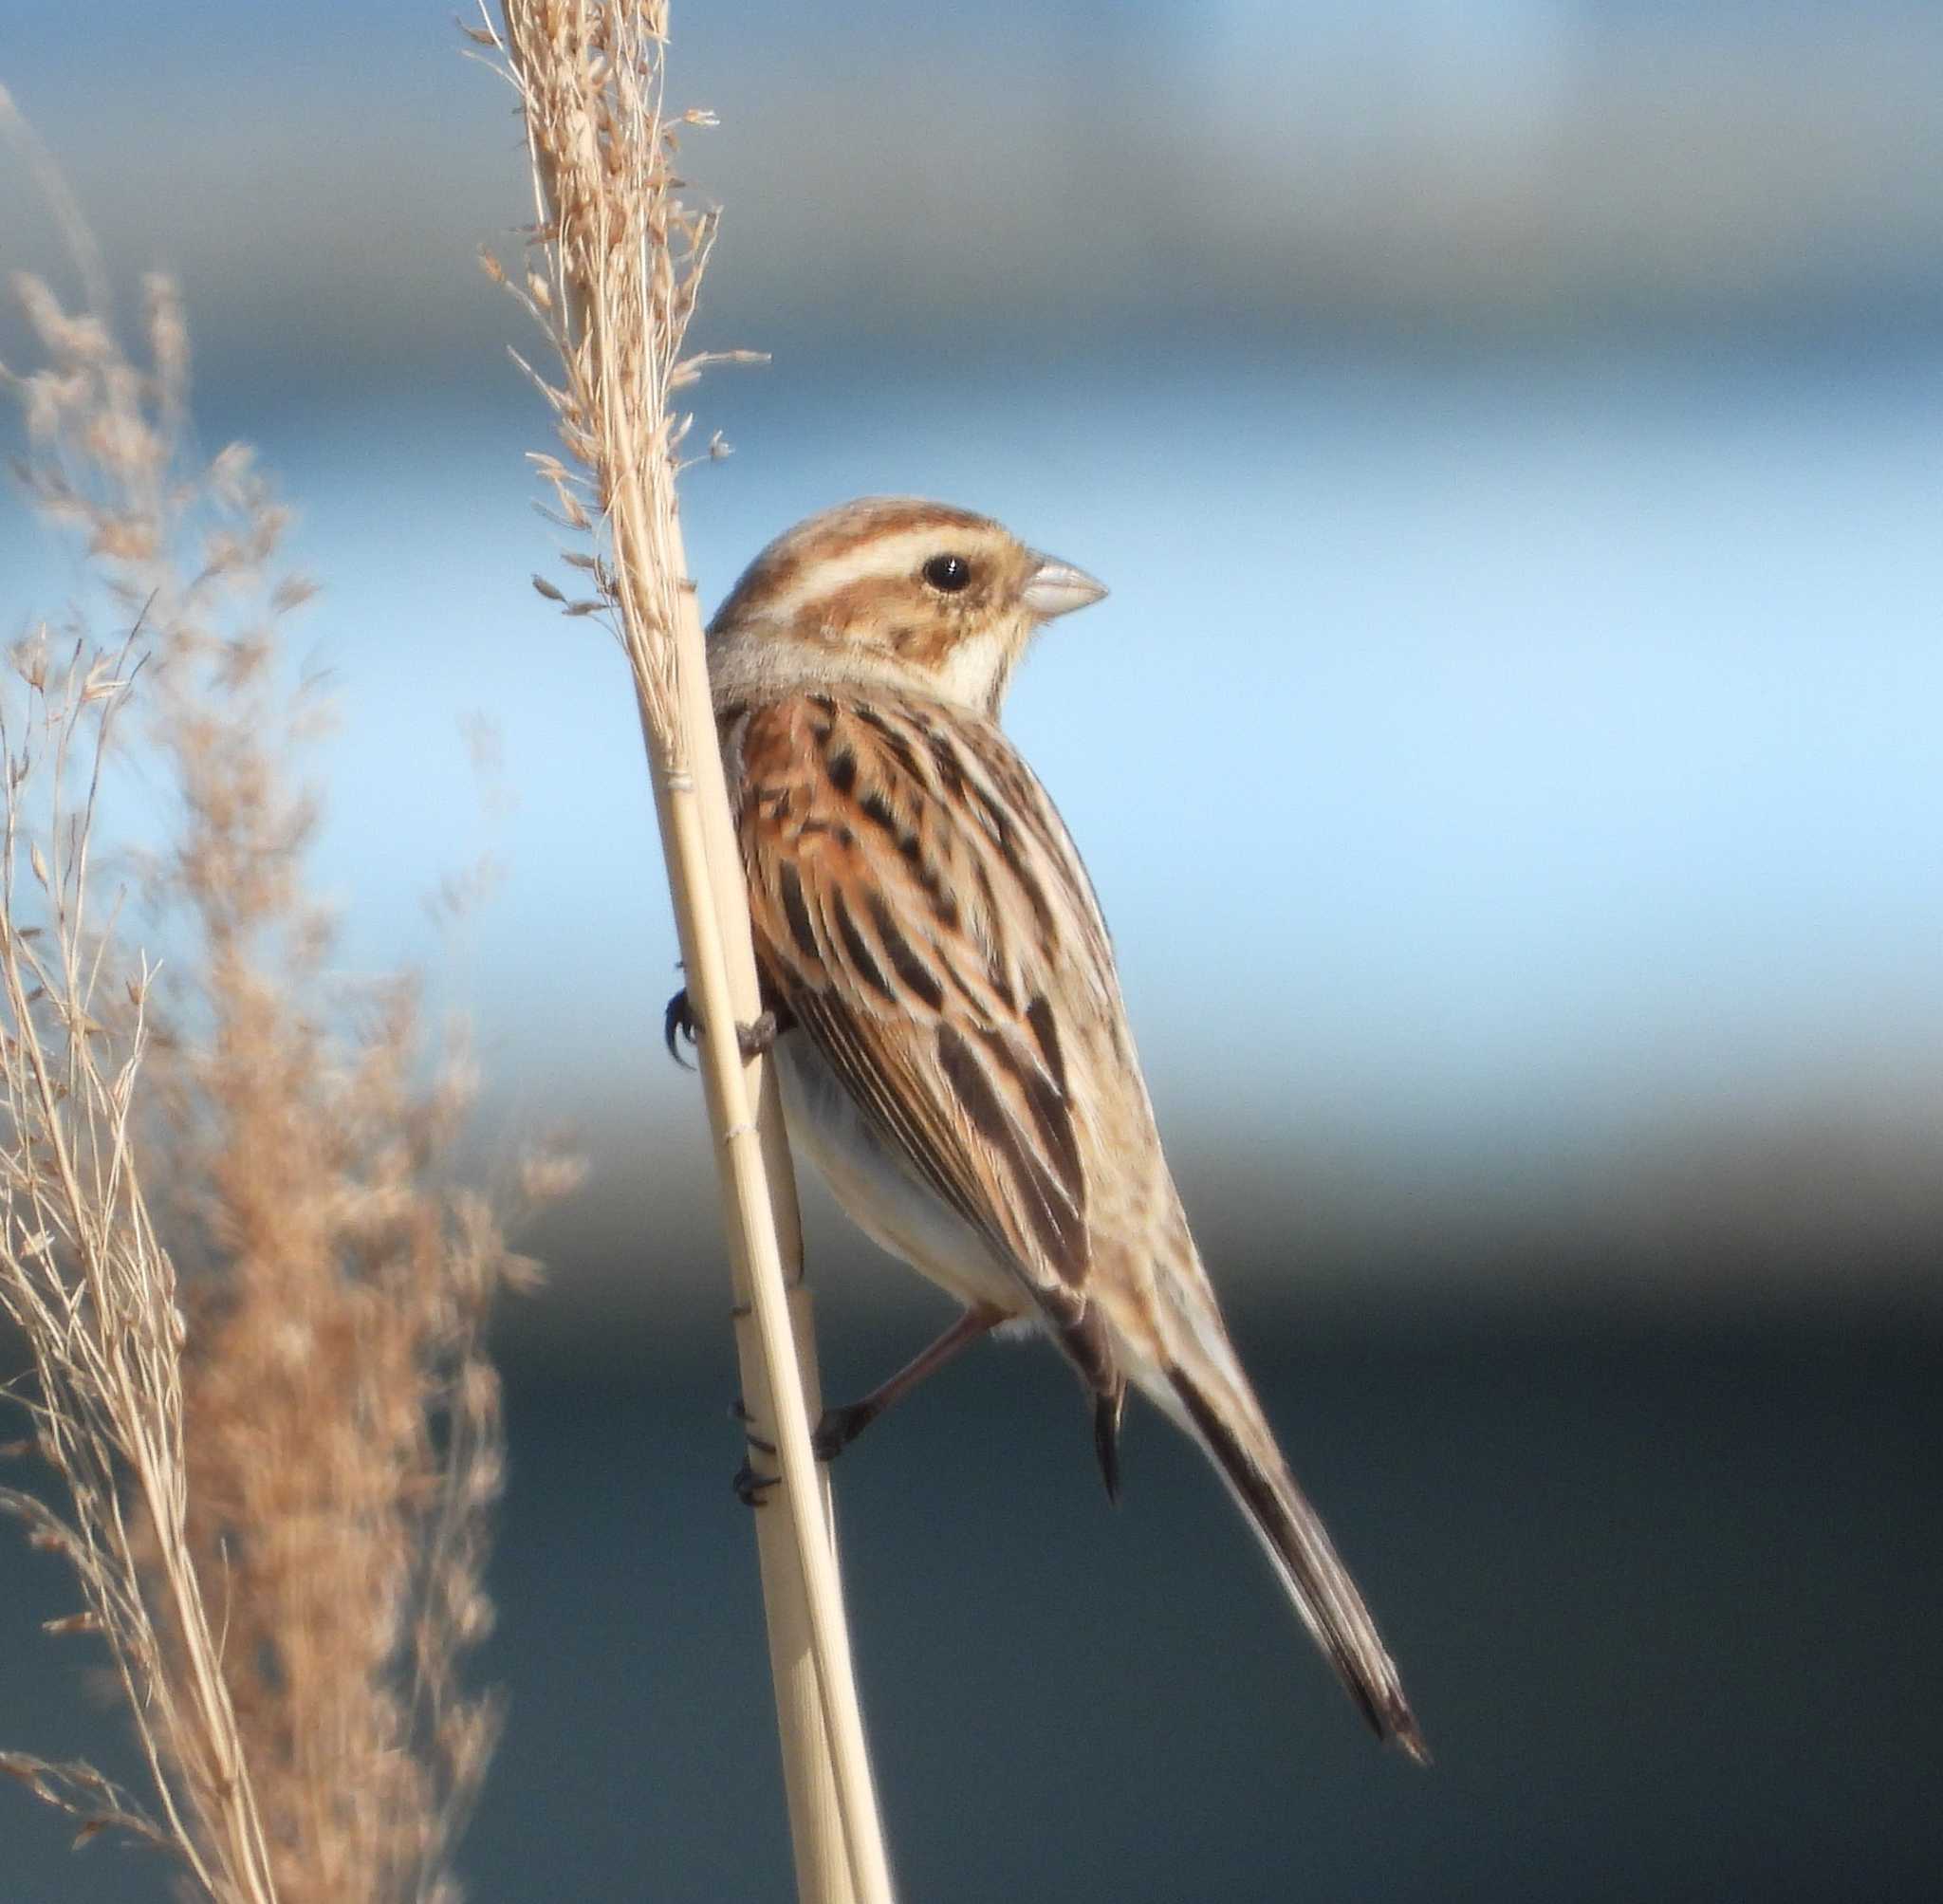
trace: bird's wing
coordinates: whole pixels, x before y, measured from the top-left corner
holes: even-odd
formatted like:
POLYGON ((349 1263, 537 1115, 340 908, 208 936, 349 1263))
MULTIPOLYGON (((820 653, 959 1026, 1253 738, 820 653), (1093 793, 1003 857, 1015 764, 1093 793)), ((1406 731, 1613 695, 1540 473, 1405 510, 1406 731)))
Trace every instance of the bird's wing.
POLYGON ((1045 793, 992 723, 915 695, 803 693, 720 712, 758 954, 766 977, 885 1142, 1009 1263, 1063 1334, 1084 1317, 1091 1253, 1087 1129, 1091 1055, 1103 1042, 1131 1065, 1107 935, 1079 857, 1045 793))
POLYGON ((758 952, 766 978, 887 1144, 1014 1267, 1096 1394, 1095 1440, 1111 1492, 1122 1381, 1100 1304, 1131 1271, 1101 1208, 1148 1187, 1166 1266, 1168 1324, 1151 1320, 1160 1380, 1256 1528, 1296 1606, 1376 1728, 1423 1757, 1422 1739, 1369 1611, 1288 1470, 1225 1333, 1166 1176, 1126 1028, 1106 933, 1078 855, 1043 790, 991 723, 914 695, 809 693, 719 709, 758 952))

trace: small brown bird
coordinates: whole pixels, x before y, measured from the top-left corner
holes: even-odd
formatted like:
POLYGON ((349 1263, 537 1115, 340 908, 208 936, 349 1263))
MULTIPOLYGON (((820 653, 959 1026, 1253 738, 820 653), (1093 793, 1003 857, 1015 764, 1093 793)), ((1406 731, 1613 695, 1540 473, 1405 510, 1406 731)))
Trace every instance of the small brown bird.
POLYGON ((789 1129, 860 1228, 958 1299, 965 1313, 938 1340, 870 1396, 825 1418, 818 1443, 832 1454, 900 1395, 992 1327, 1019 1322, 1049 1333, 1092 1396, 1095 1445, 1110 1495, 1119 1495, 1118 1430, 1130 1379, 1204 1449, 1259 1537, 1301 1617, 1375 1729, 1421 1760, 1425 1746, 1371 1614, 1283 1458, 1226 1331, 1167 1166, 1126 1018, 1107 931, 1079 854, 1046 792, 995 724, 1010 675, 1039 626, 1106 593, 1089 575, 1025 546, 995 521, 924 500, 862 499, 807 520, 771 544, 745 573, 710 625, 709 656, 715 707, 789 1129))

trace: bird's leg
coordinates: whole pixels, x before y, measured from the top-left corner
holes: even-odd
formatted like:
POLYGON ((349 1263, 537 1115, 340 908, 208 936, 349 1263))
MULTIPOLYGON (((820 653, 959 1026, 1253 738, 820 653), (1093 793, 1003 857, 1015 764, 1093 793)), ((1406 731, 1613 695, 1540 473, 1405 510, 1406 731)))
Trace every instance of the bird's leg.
POLYGON ((1008 1318, 1004 1310, 982 1304, 971 1305, 948 1329, 896 1373, 858 1401, 825 1411, 812 1439, 819 1459, 830 1461, 891 1406, 1008 1318))
MULTIPOLYGON (((792 1022, 783 1008, 769 1004, 751 1023, 736 1025, 738 1049, 746 1063, 769 1054, 782 1031, 788 1029, 792 1022)), ((692 1068, 680 1055, 676 1038, 685 1039, 692 1049, 705 1029, 685 988, 671 997, 664 1013, 664 1040, 671 1058, 686 1068, 692 1068)))

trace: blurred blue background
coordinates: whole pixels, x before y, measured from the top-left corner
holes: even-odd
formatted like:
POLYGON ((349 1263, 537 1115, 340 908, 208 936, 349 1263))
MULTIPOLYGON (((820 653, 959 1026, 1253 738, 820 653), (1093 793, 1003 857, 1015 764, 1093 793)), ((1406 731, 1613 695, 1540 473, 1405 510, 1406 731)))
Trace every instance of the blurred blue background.
MULTIPOLYGON (((771 533, 852 493, 914 490, 981 508, 1113 584, 1110 600, 1046 637, 1008 715, 1090 859, 1188 1206, 1286 1438, 1390 1629, 1440 1760, 1428 1776, 1379 1759, 1322 1679, 1213 1485, 1147 1419, 1135 1424, 1126 1507, 1106 1517, 1066 1377, 1044 1353, 977 1356, 845 1463, 842 1494, 861 1653, 897 1856, 911 1897, 1924 1896, 1943 1846, 1931 1808, 1942 1190, 1943 14, 1932 5, 1527 0, 907 8, 678 9, 673 94, 723 114, 687 168, 728 216, 694 341, 770 350, 772 367, 712 375, 695 409, 738 453, 688 481, 689 554, 712 602, 771 533)), ((0 77, 61 160, 123 286, 155 264, 181 276, 197 342, 199 431, 256 442, 300 511, 299 555, 325 586, 301 635, 341 689, 319 869, 359 970, 419 958, 475 1017, 491 1081, 482 1155, 535 1124, 574 1123, 596 1175, 536 1241, 553 1281, 506 1318, 514 1460, 497 1588, 513 1724, 466 1862, 474 1895, 775 1896, 787 1876, 728 1400, 733 1383, 696 1094, 657 1044, 675 954, 620 657, 588 624, 552 619, 527 577, 563 571, 521 460, 547 425, 504 353, 536 343, 472 261, 530 202, 511 101, 435 9, 9 4, 0 77), (420 901, 483 849, 506 883, 454 954, 420 901), (461 729, 495 728, 511 809, 480 797, 461 729)), ((811 1203, 831 1392, 866 1386, 936 1320, 933 1300, 811 1203)), ((69 1866, 56 1826, 13 1799, 5 1828, 19 1897, 160 1895, 154 1874, 100 1848, 69 1866)), ((0 1744, 88 1743, 67 1658, 36 1642, 0 1688, 0 1744)), ((13 500, 0 506, 8 632, 57 604, 69 578, 13 500)), ((0 266, 61 272, 59 246, 17 163, 0 189, 0 266)), ((23 1562, 7 1619, 60 1610, 59 1582, 23 1562)))

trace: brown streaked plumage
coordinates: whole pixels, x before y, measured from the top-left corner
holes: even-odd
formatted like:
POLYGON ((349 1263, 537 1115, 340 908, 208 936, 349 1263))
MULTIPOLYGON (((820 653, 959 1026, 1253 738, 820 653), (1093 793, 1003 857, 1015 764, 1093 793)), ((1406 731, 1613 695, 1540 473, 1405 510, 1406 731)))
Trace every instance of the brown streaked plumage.
POLYGON ((1094 1398, 1095 1444, 1110 1492, 1118 1492, 1118 1423, 1130 1380, 1203 1446, 1260 1538, 1299 1613, 1377 1731, 1426 1756, 1393 1663, 1352 1581, 1289 1472, 1228 1338, 1165 1161, 1120 992, 1110 940, 1080 857, 1049 799, 995 723, 1011 673, 1040 624, 1105 593, 1084 574, 1029 550, 991 520, 931 502, 891 497, 857 502, 810 519, 769 545, 737 584, 710 626, 711 675, 763 980, 783 1029, 776 1053, 793 1140, 816 1161, 854 1221, 963 1303, 963 1321, 874 1397, 833 1416, 824 1443, 838 1447, 916 1379, 996 1323, 1024 1321, 1050 1333, 1094 1398))

